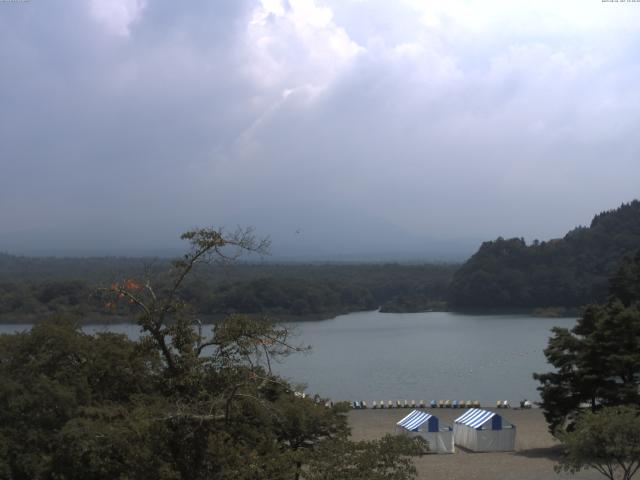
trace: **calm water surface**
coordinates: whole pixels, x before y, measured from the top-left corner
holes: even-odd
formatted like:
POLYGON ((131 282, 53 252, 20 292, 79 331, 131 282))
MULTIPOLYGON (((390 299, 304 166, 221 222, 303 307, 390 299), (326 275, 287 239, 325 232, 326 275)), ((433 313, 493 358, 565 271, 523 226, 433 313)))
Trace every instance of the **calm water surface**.
MULTIPOLYGON (((296 343, 313 346, 310 353, 292 355, 273 368, 295 383, 306 383, 308 392, 339 400, 344 399, 384 400, 395 399, 461 399, 493 402, 497 399, 506 399, 514 403, 523 398, 538 400, 537 383, 531 377, 532 372, 543 372, 549 369, 542 351, 545 347, 553 326, 572 327, 576 319, 541 318, 518 315, 468 315, 438 312, 410 314, 385 314, 377 312, 360 312, 316 322, 288 323, 297 332, 296 343)), ((139 326, 126 324, 105 326, 95 325, 84 328, 88 332, 111 330, 123 333, 134 339, 139 335, 139 326)), ((0 332, 10 332, 29 328, 22 325, 0 325, 0 332)))
POLYGON ((331 320, 313 323, 295 324, 299 335, 299 341, 313 346, 312 354, 291 356, 277 368, 281 374, 295 381, 307 382, 308 390, 335 399, 387 400, 396 398, 407 399, 476 399, 486 402, 505 399, 515 402, 523 398, 538 399, 537 384, 532 378, 532 372, 543 372, 549 369, 543 352, 553 326, 572 327, 576 319, 540 318, 516 315, 483 316, 436 312, 412 314, 385 314, 377 312, 364 312, 341 316, 331 320))

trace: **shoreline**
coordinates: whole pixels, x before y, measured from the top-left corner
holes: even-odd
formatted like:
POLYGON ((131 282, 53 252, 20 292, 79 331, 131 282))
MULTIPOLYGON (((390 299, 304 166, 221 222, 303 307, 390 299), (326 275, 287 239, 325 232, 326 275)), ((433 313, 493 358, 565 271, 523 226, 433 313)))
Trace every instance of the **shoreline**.
MULTIPOLYGON (((541 409, 505 409, 485 408, 502 415, 504 419, 516 427, 516 450, 512 452, 475 453, 456 447, 456 454, 429 454, 415 460, 419 480, 494 480, 498 479, 515 480, 594 480, 602 478, 597 472, 590 470, 580 472, 574 475, 554 472, 554 467, 561 452, 559 442, 552 437, 548 431, 541 409)), ((396 423, 412 409, 368 409, 351 410, 347 414, 353 440, 373 440, 389 433, 393 434, 396 423)), ((419 410, 430 413, 438 417, 442 425, 452 425, 454 419, 461 415, 465 409, 440 408, 434 409, 427 408, 419 410)))
MULTIPOLYGON (((522 315, 534 318, 578 318, 583 314, 581 309, 565 309, 561 312, 554 308, 544 309, 535 308, 524 310, 514 309, 510 310, 494 309, 475 310, 471 309, 432 309, 416 311, 385 311, 380 308, 373 310, 362 310, 344 311, 309 314, 298 316, 291 314, 261 313, 236 313, 242 315, 268 318, 275 323, 294 323, 317 322, 334 319, 340 316, 362 313, 375 312, 387 315, 399 315, 433 313, 449 313, 459 315, 481 316, 522 315)), ((0 315, 0 325, 35 325, 47 319, 61 315, 74 319, 81 325, 98 325, 137 324, 136 316, 114 315, 103 314, 96 312, 87 313, 83 315, 76 312, 50 312, 41 314, 19 314, 5 313, 0 315)), ((203 321, 203 325, 213 325, 234 314, 215 313, 215 314, 198 315, 203 321)))

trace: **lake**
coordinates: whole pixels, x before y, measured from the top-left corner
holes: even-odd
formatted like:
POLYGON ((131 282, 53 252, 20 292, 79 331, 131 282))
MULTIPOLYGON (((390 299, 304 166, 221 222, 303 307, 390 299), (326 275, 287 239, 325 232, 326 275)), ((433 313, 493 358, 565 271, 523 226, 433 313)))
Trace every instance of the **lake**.
MULTIPOLYGON (((306 382, 308 393, 316 393, 335 400, 377 400, 404 399, 412 400, 451 399, 478 400, 492 403, 499 399, 507 399, 513 404, 524 398, 535 400, 540 399, 531 373, 549 371, 543 352, 553 326, 572 328, 576 320, 564 318, 541 318, 522 315, 471 315, 446 312, 431 312, 407 314, 392 314, 373 311, 354 313, 322 321, 287 323, 296 333, 296 343, 313 346, 311 353, 291 355, 273 369, 294 382, 306 382)), ((85 327, 86 332, 109 330, 125 333, 132 338, 138 337, 139 328, 134 324, 104 326, 96 325, 85 327)), ((9 332, 29 328, 23 325, 0 325, 0 332, 9 332)))

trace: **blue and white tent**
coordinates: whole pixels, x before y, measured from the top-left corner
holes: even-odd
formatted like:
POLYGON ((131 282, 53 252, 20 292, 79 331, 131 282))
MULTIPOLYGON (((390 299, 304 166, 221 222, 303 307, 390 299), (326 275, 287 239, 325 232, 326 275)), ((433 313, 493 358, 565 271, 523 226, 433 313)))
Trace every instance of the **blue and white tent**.
POLYGON ((414 436, 418 435, 425 439, 429 444, 430 451, 437 453, 454 453, 453 432, 452 427, 447 427, 441 428, 437 417, 423 411, 414 410, 396 424, 396 433, 414 436))
POLYGON ((515 447, 516 430, 515 426, 505 421, 502 416, 494 412, 480 409, 470 409, 462 415, 454 420, 454 436, 455 444, 479 452, 502 451, 513 451, 515 447))

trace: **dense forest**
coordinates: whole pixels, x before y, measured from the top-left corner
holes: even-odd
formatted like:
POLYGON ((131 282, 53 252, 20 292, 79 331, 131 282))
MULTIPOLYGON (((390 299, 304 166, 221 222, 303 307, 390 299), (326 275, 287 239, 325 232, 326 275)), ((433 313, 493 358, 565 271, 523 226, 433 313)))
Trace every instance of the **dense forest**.
MULTIPOLYGON (((200 315, 214 318, 233 313, 267 314, 276 318, 326 318, 342 313, 380 308, 384 311, 417 311, 443 307, 446 298, 448 286, 458 265, 441 264, 298 264, 241 263, 237 264, 200 265, 183 287, 183 296, 200 315)), ((0 322, 33 322, 51 314, 75 314, 80 320, 101 322, 118 321, 131 315, 125 306, 119 306, 116 311, 106 310, 94 294, 97 286, 132 277, 141 278, 149 276, 160 280, 170 261, 163 259, 91 258, 39 258, 19 257, 0 254, 0 322)))
POLYGON ((589 227, 577 227, 562 238, 543 242, 535 241, 528 246, 522 238, 502 239, 483 243, 480 249, 455 273, 450 289, 449 301, 453 308, 508 308, 577 307, 606 300, 608 289, 608 280, 624 261, 625 256, 630 257, 640 248, 640 201, 635 200, 614 210, 603 212, 594 217, 589 227))
POLYGON ((182 234, 190 242, 187 253, 172 263, 166 274, 140 281, 131 278, 100 289, 102 298, 112 304, 125 304, 137 312, 136 319, 142 333, 137 341, 108 331, 88 336, 77 323, 61 315, 45 321, 24 332, 0 336, 0 480, 111 480, 115 479, 200 480, 208 479, 233 480, 287 479, 312 480, 344 479, 351 480, 414 479, 417 472, 411 458, 426 454, 429 446, 423 439, 389 435, 373 441, 351 441, 345 403, 331 404, 317 395, 312 397, 295 392, 297 388, 270 370, 274 359, 308 350, 293 343, 288 329, 260 318, 233 314, 214 326, 210 334, 204 334, 181 292, 197 263, 219 257, 219 247, 232 243, 247 251, 260 251, 263 244, 253 236, 227 237, 213 229, 200 229, 182 234))
MULTIPOLYGON (((455 264, 350 264, 337 263, 315 264, 280 264, 265 262, 202 265, 195 269, 183 288, 183 296, 200 316, 210 320, 234 313, 264 314, 283 319, 312 319, 327 318, 343 313, 380 308, 384 312, 414 312, 435 309, 502 309, 507 310, 558 307, 571 309, 605 301, 608 290, 608 279, 624 261, 640 249, 640 201, 636 200, 595 216, 589 227, 579 227, 566 234, 564 238, 527 244, 522 238, 502 239, 483 243, 479 250, 462 266, 455 264)), ((72 314, 82 321, 107 322, 132 318, 125 305, 109 311, 94 295, 97 286, 132 278, 155 278, 160 281, 170 265, 169 259, 131 258, 33 258, 0 254, 0 322, 35 322, 53 314, 72 314)))

